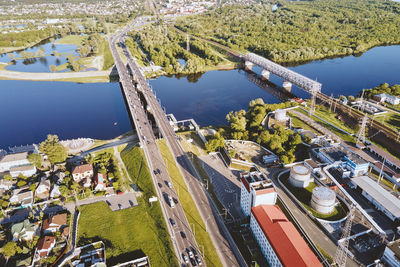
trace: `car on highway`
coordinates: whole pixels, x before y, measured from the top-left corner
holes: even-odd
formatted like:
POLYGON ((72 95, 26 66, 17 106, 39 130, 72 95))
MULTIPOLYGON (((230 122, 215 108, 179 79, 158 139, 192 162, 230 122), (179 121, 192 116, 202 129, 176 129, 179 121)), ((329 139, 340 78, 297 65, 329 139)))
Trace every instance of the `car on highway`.
POLYGON ((170 222, 173 227, 176 227, 176 222, 171 218, 169 218, 170 222))
POLYGON ((197 252, 191 245, 190 247, 190 251, 196 256, 197 256, 197 252))
POLYGON ((170 188, 172 188, 172 186, 171 182, 167 182, 166 180, 166 185, 170 188))
POLYGON ((185 263, 189 263, 189 260, 187 256, 183 253, 182 252, 182 257, 185 263))
POLYGON ((193 252, 189 250, 188 253, 188 254, 190 258, 194 258, 194 256, 193 252))
POLYGON ((169 195, 168 194, 168 200, 169 204, 171 207, 172 208, 176 207, 175 206, 175 204, 171 196, 169 195))
POLYGON ((190 258, 190 263, 191 261, 192 266, 197 266, 196 260, 194 258, 190 258))
POLYGON ((180 234, 182 238, 186 238, 186 234, 182 231, 180 231, 180 234))

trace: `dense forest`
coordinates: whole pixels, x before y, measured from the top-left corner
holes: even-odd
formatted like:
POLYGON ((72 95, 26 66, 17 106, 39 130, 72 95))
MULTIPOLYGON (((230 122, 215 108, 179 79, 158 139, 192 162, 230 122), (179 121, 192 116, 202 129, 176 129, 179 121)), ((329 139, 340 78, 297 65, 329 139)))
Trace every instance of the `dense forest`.
POLYGON ((285 164, 291 163, 295 161, 295 152, 301 143, 301 136, 290 129, 286 129, 281 126, 277 126, 270 130, 267 129, 262 126, 262 122, 264 118, 268 113, 277 109, 281 109, 291 107, 298 104, 295 102, 288 102, 277 104, 265 104, 261 98, 250 101, 248 110, 232 111, 225 117, 229 123, 229 128, 225 129, 221 128, 216 135, 206 142, 206 147, 209 152, 224 146, 224 138, 239 140, 250 140, 258 143, 266 147, 279 156, 280 160, 285 164))
POLYGON ((162 66, 167 74, 182 73, 194 73, 204 71, 206 66, 214 66, 221 62, 222 59, 210 48, 208 44, 190 38, 190 51, 186 51, 186 37, 172 29, 159 24, 155 24, 138 31, 134 31, 130 33, 131 38, 127 40, 126 43, 133 55, 145 65, 151 62, 158 66, 162 66), (181 59, 185 60, 185 65, 179 63, 177 59, 181 59))
POLYGON ((277 62, 297 62, 321 58, 361 53, 377 45, 400 44, 400 4, 392 1, 373 0, 369 1, 359 0, 318 0, 314 1, 280 1, 277 10, 273 12, 270 3, 250 6, 226 6, 201 15, 196 15, 178 19, 176 26, 183 30, 201 37, 213 40, 235 49, 251 51, 267 57, 277 62))

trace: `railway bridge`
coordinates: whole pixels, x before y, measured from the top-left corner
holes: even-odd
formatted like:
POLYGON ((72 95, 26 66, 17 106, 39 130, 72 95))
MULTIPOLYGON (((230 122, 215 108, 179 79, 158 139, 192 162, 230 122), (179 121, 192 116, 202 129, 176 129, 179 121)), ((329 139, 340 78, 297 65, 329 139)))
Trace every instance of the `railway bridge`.
POLYGON ((292 84, 297 86, 307 92, 313 95, 321 91, 322 84, 282 66, 254 53, 248 53, 242 57, 245 63, 245 69, 251 69, 255 65, 259 66, 263 69, 261 74, 264 78, 269 79, 270 73, 277 75, 285 80, 283 87, 290 92, 292 84))

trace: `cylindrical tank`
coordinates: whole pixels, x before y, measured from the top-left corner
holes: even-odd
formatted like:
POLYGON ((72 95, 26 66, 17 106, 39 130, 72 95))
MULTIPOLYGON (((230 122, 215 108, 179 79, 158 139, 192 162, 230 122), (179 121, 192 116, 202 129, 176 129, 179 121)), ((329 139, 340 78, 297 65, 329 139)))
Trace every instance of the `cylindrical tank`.
POLYGON ((309 168, 304 165, 295 165, 291 168, 289 180, 292 185, 296 187, 300 187, 302 188, 307 187, 312 180, 311 177, 311 172, 309 168))
POLYGON ((336 195, 334 191, 327 187, 326 187, 318 186, 320 187, 315 187, 312 192, 311 207, 312 207, 317 211, 324 214, 328 214, 333 212, 334 210, 335 205, 336 201, 336 195))
POLYGON ((276 119, 274 120, 281 121, 286 121, 287 119, 286 115, 286 111, 281 109, 277 109, 275 112, 274 118, 276 119))

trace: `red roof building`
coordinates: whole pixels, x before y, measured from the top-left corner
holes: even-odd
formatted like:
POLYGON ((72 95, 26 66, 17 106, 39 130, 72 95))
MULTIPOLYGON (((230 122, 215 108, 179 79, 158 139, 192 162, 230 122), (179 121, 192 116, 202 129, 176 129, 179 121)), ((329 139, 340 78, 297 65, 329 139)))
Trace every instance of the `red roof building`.
POLYGON ((38 240, 37 247, 37 253, 38 253, 40 257, 47 257, 55 245, 56 243, 56 238, 52 236, 44 236, 38 240))
POLYGON ((252 207, 251 212, 250 227, 264 255, 267 259, 271 266, 302 267, 308 266, 317 267, 322 266, 322 265, 303 239, 294 226, 286 217, 277 205, 261 205, 256 207, 252 207))

